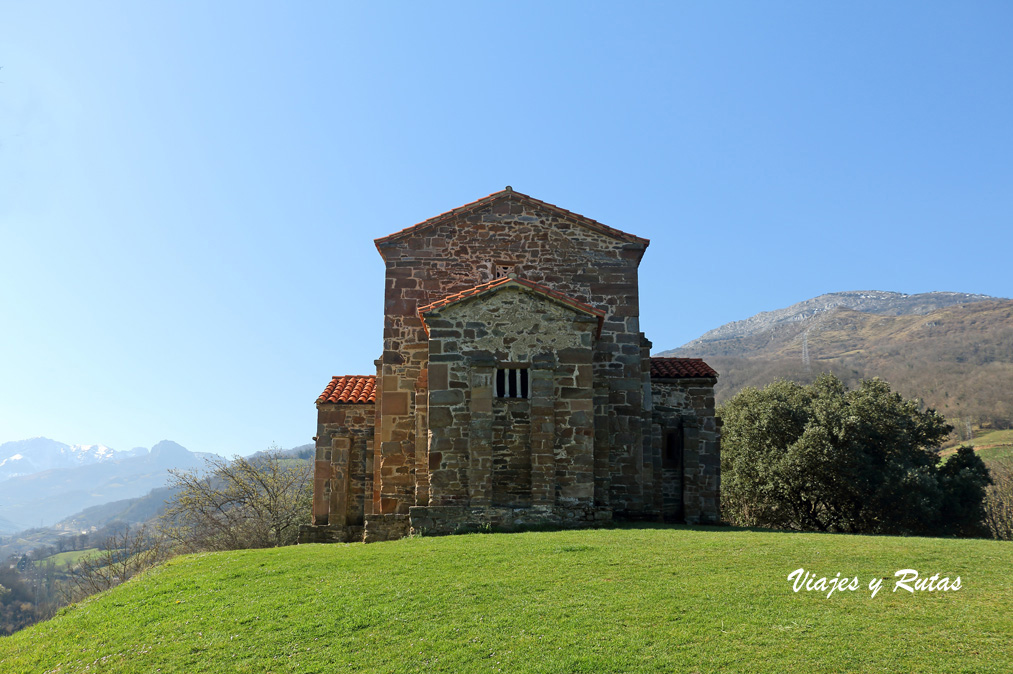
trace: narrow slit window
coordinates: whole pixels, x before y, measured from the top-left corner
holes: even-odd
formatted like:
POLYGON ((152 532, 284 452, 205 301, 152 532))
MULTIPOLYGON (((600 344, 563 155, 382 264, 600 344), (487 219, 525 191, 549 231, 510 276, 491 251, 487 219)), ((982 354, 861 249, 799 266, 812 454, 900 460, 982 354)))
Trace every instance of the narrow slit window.
POLYGON ((680 420, 675 427, 666 430, 663 439, 663 468, 680 469, 682 468, 683 457, 685 444, 685 435, 682 421, 680 420))
POLYGON ((496 397, 503 398, 528 398, 529 386, 528 369, 524 368, 498 368, 496 376, 496 397))

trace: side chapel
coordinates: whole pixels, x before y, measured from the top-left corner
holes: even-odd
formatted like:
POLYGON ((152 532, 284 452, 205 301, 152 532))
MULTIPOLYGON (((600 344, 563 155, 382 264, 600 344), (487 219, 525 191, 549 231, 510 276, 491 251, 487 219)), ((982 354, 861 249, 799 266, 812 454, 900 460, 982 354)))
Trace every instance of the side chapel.
POLYGON ((446 534, 488 527, 507 528, 543 524, 580 527, 619 519, 715 524, 719 518, 719 419, 715 418, 713 389, 718 374, 700 359, 650 357, 651 343, 640 330, 638 267, 650 241, 507 188, 481 199, 374 241, 386 267, 383 350, 374 375, 334 376, 319 397, 312 524, 302 526, 300 542, 381 541, 413 534, 446 534))

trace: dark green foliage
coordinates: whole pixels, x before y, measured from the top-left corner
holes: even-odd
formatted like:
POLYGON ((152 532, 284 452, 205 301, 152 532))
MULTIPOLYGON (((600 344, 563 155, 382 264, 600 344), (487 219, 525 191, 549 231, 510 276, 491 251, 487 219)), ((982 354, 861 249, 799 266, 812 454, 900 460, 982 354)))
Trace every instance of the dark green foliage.
POLYGON ((722 407, 722 506, 725 517, 739 525, 840 532, 945 535, 982 535, 982 501, 989 478, 986 466, 969 448, 963 448, 943 467, 936 453, 931 450, 953 430, 934 410, 920 411, 917 401, 903 399, 879 379, 863 381, 857 390, 849 390, 835 375, 822 375, 811 386, 780 380, 762 389, 746 388, 722 407))

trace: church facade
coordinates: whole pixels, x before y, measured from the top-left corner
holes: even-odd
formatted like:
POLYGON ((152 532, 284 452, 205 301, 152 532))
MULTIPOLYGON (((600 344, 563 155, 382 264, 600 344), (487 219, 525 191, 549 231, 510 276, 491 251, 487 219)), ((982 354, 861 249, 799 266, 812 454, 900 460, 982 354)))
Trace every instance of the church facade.
POLYGON ((583 526, 623 519, 715 524, 719 518, 719 420, 715 417, 713 390, 717 375, 702 359, 650 358, 651 344, 640 330, 638 266, 650 242, 508 188, 375 241, 386 267, 383 349, 374 374, 333 377, 316 401, 318 413, 312 519, 301 531, 300 542, 389 540, 411 534, 443 534, 490 528, 515 528, 536 525, 583 526))

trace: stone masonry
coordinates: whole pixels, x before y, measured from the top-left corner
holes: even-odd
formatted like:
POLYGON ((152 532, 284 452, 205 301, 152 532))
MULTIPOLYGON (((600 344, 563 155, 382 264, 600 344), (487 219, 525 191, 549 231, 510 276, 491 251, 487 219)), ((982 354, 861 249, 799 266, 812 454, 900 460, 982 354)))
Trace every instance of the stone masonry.
POLYGON ((508 189, 375 241, 386 267, 383 350, 374 375, 335 377, 319 398, 312 524, 304 526, 300 541, 386 540, 414 533, 451 533, 487 527, 509 528, 543 524, 577 526, 618 519, 718 522, 719 423, 714 415, 713 388, 717 374, 699 359, 650 359, 650 343, 639 329, 638 267, 649 241, 508 189))

